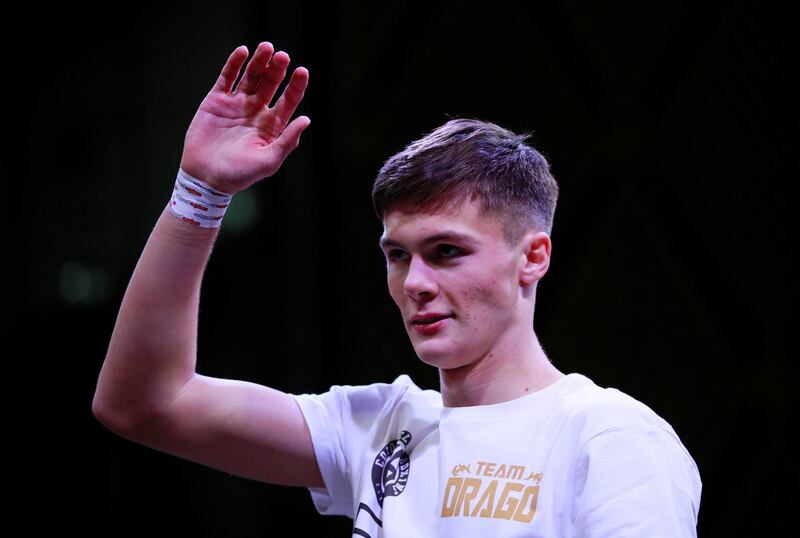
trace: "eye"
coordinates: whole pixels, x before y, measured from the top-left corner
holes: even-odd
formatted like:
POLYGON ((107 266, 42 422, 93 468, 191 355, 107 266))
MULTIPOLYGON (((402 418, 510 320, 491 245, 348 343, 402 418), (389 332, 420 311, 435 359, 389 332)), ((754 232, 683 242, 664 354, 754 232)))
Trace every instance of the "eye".
POLYGON ((408 254, 404 251, 400 249, 390 249, 387 254, 387 259, 390 261, 406 261, 408 254))
POLYGON ((437 253, 442 257, 447 258, 451 258, 456 257, 464 253, 464 250, 458 247, 452 245, 446 244, 442 244, 437 247, 437 253))

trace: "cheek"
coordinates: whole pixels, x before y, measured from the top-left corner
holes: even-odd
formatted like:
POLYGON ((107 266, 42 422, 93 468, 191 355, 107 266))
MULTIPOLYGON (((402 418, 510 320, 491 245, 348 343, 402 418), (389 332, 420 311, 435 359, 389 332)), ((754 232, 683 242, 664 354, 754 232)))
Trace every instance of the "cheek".
POLYGON ((387 276, 387 285, 389 293, 395 303, 400 307, 400 300, 402 296, 402 280, 399 279, 391 274, 387 276))
POLYGON ((485 321, 490 321, 489 317, 499 308, 503 307, 503 303, 498 295, 498 291, 496 287, 496 282, 486 286, 480 286, 464 289, 460 291, 461 305, 465 312, 464 315, 465 319, 476 322, 485 321))
POLYGON ((513 294, 505 278, 494 276, 486 284, 463 289, 459 291, 459 296, 464 313, 465 320, 480 324, 476 331, 481 327, 490 325, 507 323, 506 314, 513 311, 513 294))

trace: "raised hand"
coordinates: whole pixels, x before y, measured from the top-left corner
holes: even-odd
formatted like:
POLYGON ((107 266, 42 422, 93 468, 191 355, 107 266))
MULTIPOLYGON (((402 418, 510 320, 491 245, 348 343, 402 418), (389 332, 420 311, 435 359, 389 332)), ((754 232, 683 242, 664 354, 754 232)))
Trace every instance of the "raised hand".
POLYGON ((308 116, 300 116, 289 122, 304 94, 309 78, 307 69, 300 67, 295 69, 287 86, 273 107, 269 105, 286 74, 290 59, 287 53, 282 51, 275 53, 271 42, 262 42, 257 47, 237 87, 232 87, 248 55, 246 46, 240 46, 231 53, 216 82, 201 104, 187 131, 180 166, 189 174, 207 182, 219 190, 231 194, 241 191, 263 178, 274 174, 289 154, 298 146, 301 133, 310 123, 308 116))

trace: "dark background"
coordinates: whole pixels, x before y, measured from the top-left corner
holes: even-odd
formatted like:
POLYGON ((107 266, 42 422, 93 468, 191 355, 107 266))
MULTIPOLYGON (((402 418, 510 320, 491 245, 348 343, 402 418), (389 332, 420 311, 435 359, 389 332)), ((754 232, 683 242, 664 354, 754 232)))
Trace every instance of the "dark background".
POLYGON ((280 526, 308 534, 348 536, 351 521, 317 515, 307 491, 251 482, 125 441, 99 425, 90 411, 93 392, 125 287, 154 223, 171 194, 187 125, 233 48, 269 40, 310 71, 310 87, 298 112, 313 118, 299 148, 276 175, 234 198, 207 270, 201 302, 199 373, 262 383, 289 392, 322 392, 332 384, 387 382, 406 372, 423 388, 438 388, 437 373, 417 360, 385 286, 384 263, 376 242, 381 231, 369 198, 372 179, 386 157, 453 116, 473 115, 518 131, 534 131, 532 143, 548 157, 560 186, 550 271, 539 287, 535 329, 554 364, 564 372, 580 371, 601 385, 617 387, 648 404, 673 425, 698 464, 704 485, 698 530, 702 536, 769 536, 788 532, 797 478, 796 456, 788 440, 798 422, 795 267, 797 104, 794 15, 784 3, 754 1, 581 3, 493 2, 474 8, 461 2, 190 2, 157 7, 118 5, 105 11, 73 4, 50 9, 31 4, 6 20, 5 57, 3 97, 7 156, 2 163, 10 230, 6 240, 4 334, 12 473, 22 478, 13 494, 29 529, 47 526, 117 535, 175 531, 194 536, 272 536, 280 526))

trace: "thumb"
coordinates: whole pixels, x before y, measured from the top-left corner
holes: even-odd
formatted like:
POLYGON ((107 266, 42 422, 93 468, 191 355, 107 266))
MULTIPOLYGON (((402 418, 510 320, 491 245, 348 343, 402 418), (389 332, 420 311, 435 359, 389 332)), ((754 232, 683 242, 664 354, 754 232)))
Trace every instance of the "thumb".
POLYGON ((299 139, 302 132, 310 123, 310 119, 306 116, 300 116, 287 125, 280 135, 268 146, 263 163, 264 168, 262 172, 263 177, 268 177, 276 173, 290 153, 299 145, 299 139))
POLYGON ((301 134, 309 125, 311 121, 307 116, 300 116, 289 123, 279 136, 274 142, 280 150, 281 156, 281 161, 287 157, 299 144, 301 134))

